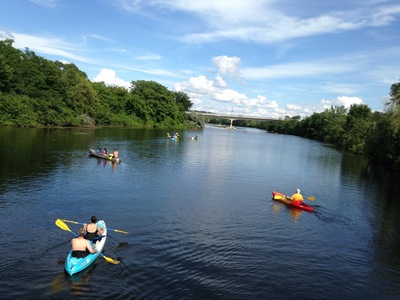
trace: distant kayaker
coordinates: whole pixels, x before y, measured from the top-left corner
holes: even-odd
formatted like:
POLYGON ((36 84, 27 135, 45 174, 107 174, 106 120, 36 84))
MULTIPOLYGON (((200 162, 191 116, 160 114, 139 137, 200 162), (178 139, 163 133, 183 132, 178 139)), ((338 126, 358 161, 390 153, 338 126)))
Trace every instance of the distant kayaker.
POLYGON ((113 156, 113 158, 117 158, 119 154, 117 150, 118 149, 114 149, 113 156))
POLYGON ((303 201, 303 197, 300 193, 300 189, 296 189, 296 193, 291 196, 290 199, 290 200, 296 202, 294 203, 299 203, 303 201))
POLYGON ((104 148, 103 154, 106 155, 108 154, 108 152, 107 148, 104 148))
POLYGON ((103 150, 101 146, 98 146, 98 152, 99 154, 103 154, 103 150))
POLYGON ((91 219, 91 223, 89 224, 84 223, 84 227, 83 227, 85 231, 84 236, 86 240, 90 240, 93 241, 102 235, 104 231, 104 229, 102 229, 95 223, 97 223, 97 219, 96 216, 92 216, 91 219))
POLYGON ((78 232, 78 237, 72 239, 71 242, 72 253, 71 256, 74 257, 78 258, 82 258, 86 257, 89 253, 95 253, 98 251, 91 247, 92 246, 89 240, 86 240, 84 237, 85 233, 85 229, 84 228, 80 228, 78 232))

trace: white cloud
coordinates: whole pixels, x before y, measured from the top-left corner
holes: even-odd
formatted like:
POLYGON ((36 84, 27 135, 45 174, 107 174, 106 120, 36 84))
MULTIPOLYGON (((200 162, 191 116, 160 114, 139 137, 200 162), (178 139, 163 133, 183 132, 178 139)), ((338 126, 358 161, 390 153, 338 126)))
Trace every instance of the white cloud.
POLYGON ((338 96, 336 99, 332 100, 326 99, 322 99, 320 103, 321 105, 321 111, 328 109, 332 106, 343 106, 348 109, 353 104, 362 104, 363 102, 363 100, 362 99, 358 97, 342 96, 338 96))
POLYGON ((112 66, 122 69, 138 72, 147 74, 160 76, 177 77, 177 74, 171 71, 163 69, 151 68, 136 68, 130 67, 126 65, 120 64, 115 64, 112 66))
POLYGON ((298 105, 292 104, 287 104, 286 106, 288 110, 293 111, 298 111, 302 109, 302 107, 298 105))
POLYGON ((101 69, 99 74, 95 76, 96 77, 92 80, 95 82, 103 82, 107 85, 124 87, 128 89, 131 85, 129 82, 125 81, 122 79, 118 78, 115 71, 111 69, 101 69))
POLYGON ((241 59, 235 56, 233 57, 229 57, 225 55, 222 56, 212 57, 212 62, 218 69, 218 73, 222 74, 223 75, 229 75, 235 77, 236 77, 239 71, 240 67, 241 59))
POLYGON ((337 97, 336 102, 335 100, 336 105, 341 106, 343 105, 346 108, 351 108, 349 107, 353 104, 362 104, 363 100, 358 97, 338 96, 340 97, 337 97))
POLYGON ((262 116, 266 114, 269 116, 275 115, 273 111, 279 109, 277 102, 273 100, 269 100, 264 96, 259 95, 254 98, 250 98, 244 94, 232 89, 226 88, 226 85, 222 86, 218 83, 222 78, 217 76, 217 81, 208 80, 203 74, 197 77, 191 77, 188 81, 177 83, 173 86, 176 91, 182 91, 187 93, 193 103, 193 110, 218 111, 226 111, 234 108, 236 114, 243 114, 255 116, 262 116), (226 106, 220 106, 220 104, 224 104, 226 106))
MULTIPOLYGON (((273 43, 290 39, 358 29, 368 27, 376 27, 385 26, 395 22, 400 12, 400 5, 390 5, 379 3, 375 5, 364 5, 360 4, 349 9, 333 10, 322 12, 314 11, 315 16, 308 16, 306 8, 302 11, 296 10, 296 14, 290 12, 290 8, 282 7, 275 1, 202 1, 193 2, 183 1, 173 1, 158 1, 152 2, 168 9, 186 11, 196 15, 208 25, 203 32, 191 33, 182 37, 182 41, 195 44, 213 42, 223 39, 229 39, 262 43, 273 43)), ((310 2, 304 1, 303 7, 310 2)))
POLYGON ((217 75, 214 81, 214 85, 218 87, 227 87, 227 84, 225 80, 218 74, 217 75))
POLYGON ((76 61, 85 62, 90 63, 92 59, 82 56, 74 54, 80 51, 79 47, 75 44, 65 42, 64 40, 52 37, 45 37, 23 34, 18 33, 14 32, 0 32, 0 36, 4 36, 13 39, 14 41, 13 45, 15 48, 22 49, 28 48, 33 51, 37 51, 43 54, 58 56, 70 59, 76 61))
POLYGON ((243 94, 231 89, 225 89, 221 90, 215 90, 214 94, 212 95, 213 99, 213 100, 223 102, 232 103, 238 105, 243 101, 247 99, 246 95, 243 94))
POLYGON ((372 15, 371 21, 374 26, 385 26, 393 22, 397 21, 396 14, 400 14, 400 5, 390 5, 388 6, 383 6, 378 8, 376 12, 372 15))

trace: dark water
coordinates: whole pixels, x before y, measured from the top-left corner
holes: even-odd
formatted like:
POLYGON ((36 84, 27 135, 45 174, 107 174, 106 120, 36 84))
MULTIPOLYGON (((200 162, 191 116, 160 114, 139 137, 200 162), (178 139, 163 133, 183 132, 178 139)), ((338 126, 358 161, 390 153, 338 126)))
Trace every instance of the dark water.
MULTIPOLYGON (((20 129, 0 128, 0 244, 1 250, 0 299, 301 299, 400 299, 400 236, 399 173, 370 166, 362 159, 339 151, 327 145, 296 137, 269 134, 259 130, 241 129, 234 131, 208 126, 203 132, 182 132, 180 142, 166 140, 166 131, 121 129, 20 129), (109 230, 104 255, 121 260, 119 265, 110 264, 100 257, 88 271, 70 277, 65 275, 63 267, 72 234, 57 227, 54 223, 57 218, 86 222, 94 214, 105 221, 110 228, 128 231, 128 235, 109 230), (293 210, 271 199, 271 192, 275 190, 291 194, 298 186, 305 197, 314 196, 317 200, 306 202, 315 206, 316 213, 293 210), (123 162, 118 165, 88 157, 88 149, 101 145, 110 149, 118 148, 123 162), (198 142, 190 138, 197 133, 203 137, 198 142)), ((72 231, 77 232, 79 225, 68 224, 72 231)))

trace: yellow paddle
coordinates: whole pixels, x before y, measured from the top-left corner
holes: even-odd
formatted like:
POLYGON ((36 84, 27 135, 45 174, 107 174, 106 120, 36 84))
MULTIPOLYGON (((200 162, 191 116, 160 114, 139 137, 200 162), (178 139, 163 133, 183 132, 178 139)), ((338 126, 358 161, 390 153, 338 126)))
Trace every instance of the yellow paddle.
POLYGON ((101 252, 97 252, 106 260, 106 262, 114 264, 118 264, 121 262, 116 260, 115 260, 109 257, 104 256, 101 252))
MULTIPOLYGON (((58 219, 55 222, 56 225, 60 228, 66 231, 68 231, 72 233, 76 236, 77 236, 77 234, 71 231, 67 224, 65 224, 62 220, 58 219)), ((120 262, 111 258, 107 257, 100 252, 97 252, 108 262, 114 264, 119 264, 120 262)))
MULTIPOLYGON (((128 232, 116 229, 114 229, 107 227, 107 230, 111 230, 117 232, 126 234, 130 234, 128 232)), ((83 225, 83 223, 69 220, 62 220, 62 221, 71 223, 76 224, 83 225)))
MULTIPOLYGON (((286 197, 283 197, 285 196, 280 195, 274 195, 274 199, 278 200, 286 197)), ((315 199, 315 197, 311 197, 313 196, 306 198, 307 200, 314 201, 315 199)))
POLYGON ((68 231, 72 233, 76 236, 78 235, 70 230, 70 229, 62 220, 58 219, 55 222, 56 225, 60 228, 66 231, 68 231))

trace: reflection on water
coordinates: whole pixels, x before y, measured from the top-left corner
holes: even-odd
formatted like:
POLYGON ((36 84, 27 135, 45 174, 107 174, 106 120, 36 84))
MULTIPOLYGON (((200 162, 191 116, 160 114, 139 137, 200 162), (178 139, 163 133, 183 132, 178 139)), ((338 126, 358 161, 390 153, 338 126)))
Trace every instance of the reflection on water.
POLYGON ((143 298, 160 299, 348 299, 395 299, 400 293, 400 265, 399 228, 400 224, 399 173, 369 166, 362 158, 346 154, 328 145, 295 137, 269 134, 258 129, 230 130, 208 127, 201 134, 201 141, 193 141, 194 131, 180 132, 180 141, 167 140, 164 131, 119 128, 77 129, 0 129, 0 209, 2 254, 4 263, 0 267, 0 294, 6 299, 62 299, 99 297, 99 285, 102 298, 131 299, 143 298), (131 234, 109 233, 104 254, 124 262, 115 266, 100 259, 85 272, 69 277, 63 273, 63 264, 56 263, 65 259, 71 235, 54 225, 54 219, 86 220, 93 214, 106 220, 111 227, 124 229, 131 234), (276 190, 289 193, 299 187, 305 196, 315 196, 314 214, 295 209, 271 199, 271 191, 276 190), (123 161, 119 164, 88 157, 88 149, 99 144, 118 149, 123 161))
POLYGON ((54 294, 58 294, 67 290, 73 295, 76 296, 83 295, 87 292, 88 288, 87 286, 91 278, 96 267, 96 262, 81 272, 72 275, 72 276, 65 272, 61 273, 55 278, 51 282, 51 287, 54 294))
POLYGON ((97 165, 101 166, 105 168, 106 167, 110 167, 114 170, 116 170, 117 169, 119 164, 118 163, 103 159, 91 156, 88 157, 93 160, 97 160, 97 165))
POLYGON ((290 209, 290 213, 292 217, 294 223, 296 223, 300 217, 302 213, 302 210, 298 209, 290 209))
POLYGON ((273 210, 275 214, 280 214, 282 210, 283 209, 289 211, 290 214, 292 218, 293 223, 297 223, 297 222, 302 214, 304 212, 300 209, 294 208, 284 204, 285 203, 277 203, 276 201, 272 200, 270 200, 275 202, 272 207, 273 210))

